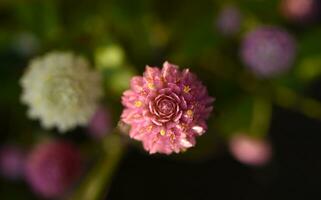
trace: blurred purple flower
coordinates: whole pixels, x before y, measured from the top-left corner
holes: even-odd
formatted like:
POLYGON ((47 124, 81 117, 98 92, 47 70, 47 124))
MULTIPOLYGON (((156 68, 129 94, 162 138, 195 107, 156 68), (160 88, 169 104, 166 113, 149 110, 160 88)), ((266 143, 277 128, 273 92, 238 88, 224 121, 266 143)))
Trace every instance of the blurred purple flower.
POLYGON ((82 159, 81 154, 77 148, 72 144, 67 142, 61 141, 51 141, 49 142, 41 143, 37 145, 28 157, 26 165, 26 176, 27 180, 35 192, 41 196, 47 198, 57 198, 63 196, 76 180, 80 176, 82 168, 82 159))
POLYGON ((12 180, 16 180, 22 177, 24 173, 25 155, 23 151, 23 150, 16 146, 12 145, 6 145, 0 148, 0 171, 3 176, 7 178, 12 180))
POLYGON ((233 155, 236 159, 242 163, 255 166, 261 166, 266 164, 270 161, 272 154, 272 150, 270 145, 267 141, 254 138, 250 137, 245 134, 239 134, 237 135, 236 135, 231 139, 229 144, 230 150, 233 155))
POLYGON ((110 112, 105 108, 103 107, 99 107, 96 111, 89 124, 89 128, 88 133, 89 133, 91 137, 98 140, 102 138, 111 130, 111 126, 112 124, 110 112))
POLYGON ((180 71, 176 65, 165 62, 162 69, 147 66, 143 76, 137 76, 132 78, 131 83, 131 89, 124 92, 122 102, 125 107, 121 117, 123 122, 131 125, 130 137, 143 142, 144 149, 152 154, 157 152, 161 153, 170 154, 174 152, 178 153, 186 149, 195 145, 195 137, 203 134, 207 128, 206 124, 206 120, 209 116, 212 109, 213 98, 209 97, 206 87, 198 80, 196 76, 187 69, 180 71))
POLYGON ((240 30, 240 27, 242 19, 241 13, 239 9, 235 6, 227 6, 223 8, 218 15, 216 22, 217 28, 220 32, 222 34, 228 36, 235 34, 240 30))
POLYGON ((39 50, 40 48, 40 43, 39 38, 37 38, 35 34, 28 32, 21 32, 23 33, 19 33, 15 38, 15 40, 13 44, 13 48, 21 55, 26 57, 35 55, 39 50))
POLYGON ((277 27, 264 26, 257 28, 246 35, 241 48, 241 54, 243 61, 250 70, 256 75, 261 78, 272 77, 284 73, 289 70, 292 65, 295 58, 296 50, 296 44, 294 38, 290 34, 283 30, 277 27))
POLYGON ((318 0, 282 0, 280 5, 281 7, 281 14, 288 19, 295 22, 302 23, 307 23, 311 22, 316 21, 320 14, 321 9, 320 8, 320 1, 318 0))

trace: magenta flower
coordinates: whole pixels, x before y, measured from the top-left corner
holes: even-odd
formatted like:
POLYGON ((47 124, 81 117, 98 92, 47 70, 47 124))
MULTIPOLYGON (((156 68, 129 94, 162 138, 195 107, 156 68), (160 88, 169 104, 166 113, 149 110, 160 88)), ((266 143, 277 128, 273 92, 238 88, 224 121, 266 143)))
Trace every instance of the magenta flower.
POLYGON ((63 196, 70 188, 76 180, 81 175, 82 167, 82 157, 80 151, 72 144, 67 142, 61 141, 51 141, 49 142, 41 143, 35 147, 35 148, 28 157, 26 165, 26 177, 28 182, 31 186, 34 191, 41 196, 47 198, 59 198, 63 196))
POLYGON ((137 76, 132 78, 131 83, 131 89, 124 92, 122 99, 122 103, 125 107, 121 117, 123 122, 132 126, 129 133, 130 137, 137 140, 142 141, 145 150, 152 154, 157 152, 166 154, 177 153, 195 145, 195 137, 203 134, 207 128, 206 124, 206 120, 209 116, 212 109, 211 105, 214 99, 208 95, 206 87, 198 80, 196 76, 187 69, 182 71, 178 70, 178 66, 165 62, 162 69, 147 66, 143 76, 137 76))

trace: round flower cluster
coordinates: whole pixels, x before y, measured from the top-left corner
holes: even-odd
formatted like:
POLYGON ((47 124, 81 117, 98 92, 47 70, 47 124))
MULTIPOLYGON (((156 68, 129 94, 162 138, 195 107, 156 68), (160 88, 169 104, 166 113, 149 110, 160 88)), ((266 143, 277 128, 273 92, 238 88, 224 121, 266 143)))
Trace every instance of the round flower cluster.
POLYGON ((320 15, 321 8, 321 4, 319 0, 282 0, 280 6, 281 4, 281 14, 286 18, 292 21, 300 23, 307 23, 316 21, 320 15))
POLYGON ((270 27, 266 26, 257 28, 247 34, 243 42, 241 50, 241 55, 245 64, 254 74, 261 78, 272 77, 284 73, 289 70, 294 60, 296 52, 296 47, 295 42, 292 36, 285 31, 279 28, 275 27, 270 27))
POLYGON ((36 193, 46 198, 54 198, 61 197, 72 185, 75 181, 80 176, 81 172, 82 165, 82 160, 81 155, 79 151, 75 146, 70 143, 59 141, 49 141, 51 142, 40 143, 30 154, 27 159, 26 164, 26 177, 28 182, 36 193))
POLYGON ((176 65, 165 62, 162 69, 147 66, 143 76, 137 76, 132 78, 131 83, 131 89, 124 92, 122 102, 125 107, 121 117, 124 122, 132 126, 129 133, 130 137, 143 142, 144 149, 152 154, 157 152, 162 153, 169 154, 174 152, 178 153, 186 149, 195 145, 195 137, 203 134, 207 128, 205 121, 209 116, 212 109, 211 105, 214 99, 209 96, 206 87, 198 80, 196 76, 187 69, 180 71, 176 65))
POLYGON ((110 132, 112 128, 112 123, 111 114, 107 108, 100 106, 102 107, 99 107, 91 119, 88 128, 88 134, 94 139, 99 140, 101 139, 108 134, 109 130, 110 132))
POLYGON ((228 36, 237 33, 240 29, 241 22, 242 20, 242 16, 240 11, 237 7, 233 6, 225 6, 220 12, 216 21, 218 30, 224 35, 228 36))
POLYGON ((272 154, 272 149, 270 145, 267 141, 250 137, 245 134, 237 134, 231 139, 230 144, 230 150, 234 157, 242 163, 255 166, 262 166, 266 164, 271 160, 272 154))
POLYGON ((64 132, 78 125, 86 125, 96 110, 97 104, 102 94, 101 78, 99 73, 90 70, 87 62, 84 58, 65 52, 54 52, 33 60, 22 78, 21 83, 23 89, 22 102, 28 105, 29 107, 28 115, 33 119, 40 119, 43 127, 48 128, 57 127, 60 132, 64 132))
POLYGON ((10 145, 6 145, 1 147, 0 152, 0 173, 5 177, 9 179, 14 180, 18 179, 22 177, 24 173, 25 154, 22 149, 21 150, 18 146, 10 145))

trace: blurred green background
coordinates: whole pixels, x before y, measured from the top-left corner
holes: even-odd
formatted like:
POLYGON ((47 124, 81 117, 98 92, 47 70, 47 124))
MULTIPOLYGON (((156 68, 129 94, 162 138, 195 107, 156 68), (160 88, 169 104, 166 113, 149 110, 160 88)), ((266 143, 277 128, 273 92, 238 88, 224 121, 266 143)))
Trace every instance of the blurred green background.
MULTIPOLYGON (((190 68, 208 88, 210 95, 216 97, 213 114, 208 122, 209 129, 206 135, 199 138, 197 146, 182 154, 167 156, 150 156, 141 149, 141 144, 131 141, 119 168, 113 175, 115 183, 111 182, 110 199, 172 199, 176 198, 193 199, 264 199, 264 195, 270 192, 272 200, 279 196, 292 197, 301 190, 302 194, 313 189, 315 184, 320 183, 321 165, 319 159, 320 153, 321 114, 320 91, 321 57, 321 26, 319 18, 305 23, 289 20, 280 9, 281 0, 254 0, 230 1, 201 0, 195 1, 179 0, 51 0, 0 0, 0 75, 1 91, 0 96, 1 144, 17 144, 27 151, 43 138, 61 138, 75 142, 87 157, 88 172, 102 156, 105 143, 93 140, 87 135, 85 128, 79 128, 63 136, 55 131, 46 131, 41 128, 38 122, 29 120, 26 115, 26 107, 19 102, 21 91, 19 80, 31 59, 53 50, 67 50, 86 56, 93 66, 104 75, 104 104, 110 111, 113 119, 112 126, 116 126, 122 109, 120 98, 123 91, 128 88, 129 81, 132 76, 143 72, 146 65, 159 66, 167 60, 184 68, 190 68), (240 57, 240 46, 245 33, 261 25, 271 25, 281 27, 293 35, 297 43, 297 54, 292 68, 288 73, 269 79, 259 79, 246 69, 240 57), (276 147, 274 160, 271 165, 258 169, 246 168, 229 156, 227 143, 235 132, 244 132, 254 137, 271 139, 272 146, 276 147), (216 26, 219 14, 223 8, 230 5, 238 8, 242 17, 238 31, 231 35, 224 35, 216 26), (288 169, 292 173, 302 173, 296 180, 300 186, 292 185, 287 171, 288 167, 297 164, 298 168, 288 169), (280 183, 290 185, 287 192, 275 186, 280 183), (299 150, 283 154, 291 149, 302 149, 304 156, 295 155, 299 150), (231 194, 224 197, 230 190, 240 194, 240 198, 236 198, 231 194), (225 171, 226 179, 220 187, 219 181, 225 180, 220 170, 225 171), (304 185, 306 176, 312 186, 304 185), (297 145, 287 146, 287 142, 297 145), (288 192, 297 188, 295 193, 288 192), (296 140, 292 141, 292 132, 296 140), (312 168, 311 174, 307 173, 312 168)), ((12 181, 2 178, 0 184, 1 199, 42 199, 34 194, 23 180, 12 181)))

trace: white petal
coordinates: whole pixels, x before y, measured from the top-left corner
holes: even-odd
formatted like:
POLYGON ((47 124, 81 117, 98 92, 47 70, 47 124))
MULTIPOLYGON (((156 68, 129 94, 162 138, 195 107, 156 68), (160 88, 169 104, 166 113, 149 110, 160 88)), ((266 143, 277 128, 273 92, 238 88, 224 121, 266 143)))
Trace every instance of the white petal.
POLYGON ((186 139, 184 138, 183 137, 180 141, 180 144, 184 147, 188 148, 193 146, 193 144, 186 139))
POLYGON ((198 134, 198 135, 202 135, 205 131, 203 127, 199 126, 194 126, 193 125, 192 130, 198 134))

